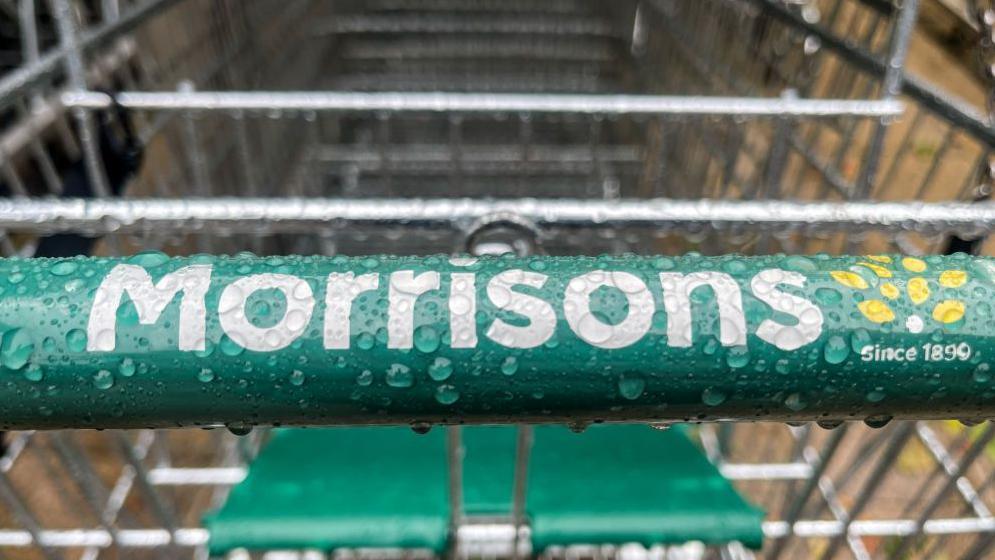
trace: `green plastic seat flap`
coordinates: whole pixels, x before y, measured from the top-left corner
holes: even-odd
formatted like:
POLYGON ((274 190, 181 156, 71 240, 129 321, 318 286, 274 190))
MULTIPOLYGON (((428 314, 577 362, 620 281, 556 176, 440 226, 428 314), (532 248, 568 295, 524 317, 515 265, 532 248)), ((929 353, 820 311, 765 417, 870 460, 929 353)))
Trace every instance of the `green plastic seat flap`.
MULTIPOLYGON (((240 547, 249 549, 422 548, 442 553, 446 546, 449 519, 445 429, 418 436, 408 428, 279 429, 220 511, 204 521, 211 533, 210 550, 216 554, 240 547)), ((529 466, 526 511, 532 526, 533 549, 539 552, 552 545, 641 543, 645 545, 683 543, 694 539, 715 545, 736 540, 754 548, 760 546, 763 513, 746 503, 688 438, 682 426, 659 432, 642 425, 602 425, 577 434, 561 426, 537 426, 529 466)), ((474 516, 507 516, 511 513, 516 434, 516 427, 463 427, 464 511, 474 516)))
POLYGON ((462 428, 462 441, 464 449, 463 474, 463 506, 466 514, 474 516, 499 516, 506 517, 511 513, 514 478, 514 471, 517 428, 505 426, 472 426, 462 428))
POLYGON ((410 428, 363 427, 359 428, 279 429, 251 466, 247 478, 234 488, 222 509, 204 520, 211 536, 209 546, 212 554, 221 554, 236 548, 255 550, 274 549, 394 548, 444 550, 448 535, 449 507, 444 429, 418 436, 410 428))
POLYGON ((536 429, 528 482, 527 511, 531 521, 533 549, 540 552, 550 545, 640 543, 644 545, 681 543, 693 540, 716 544, 738 541, 751 548, 759 548, 762 542, 762 522, 764 513, 748 504, 690 440, 681 426, 663 432, 643 425, 601 425, 591 427, 579 436, 562 426, 543 426, 536 429))

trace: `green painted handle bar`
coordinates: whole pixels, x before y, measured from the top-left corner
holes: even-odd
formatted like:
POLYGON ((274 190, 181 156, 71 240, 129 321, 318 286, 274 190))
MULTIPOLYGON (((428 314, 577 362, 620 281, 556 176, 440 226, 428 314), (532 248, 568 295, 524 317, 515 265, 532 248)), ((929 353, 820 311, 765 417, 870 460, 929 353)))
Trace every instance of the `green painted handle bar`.
POLYGON ((351 424, 389 423, 666 421, 731 419, 788 421, 908 418, 995 418, 995 383, 990 366, 995 347, 995 260, 962 255, 917 258, 897 256, 639 257, 311 257, 199 256, 173 259, 156 252, 126 258, 0 259, 0 424, 4 429, 351 424))

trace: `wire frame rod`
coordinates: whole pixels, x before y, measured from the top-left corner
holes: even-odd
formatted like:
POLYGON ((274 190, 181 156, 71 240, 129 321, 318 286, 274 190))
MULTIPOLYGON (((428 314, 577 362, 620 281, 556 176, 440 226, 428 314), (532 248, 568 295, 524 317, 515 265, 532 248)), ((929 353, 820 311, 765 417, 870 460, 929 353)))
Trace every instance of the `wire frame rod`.
MULTIPOLYGON (((46 529, 39 534, 45 545, 57 548, 68 548, 85 546, 108 547, 112 544, 110 535, 102 529, 80 529, 64 530, 46 529)), ((767 538, 783 537, 790 533, 800 537, 829 537, 841 534, 842 522, 831 520, 798 521, 792 528, 784 521, 767 521, 763 523, 763 532, 767 538)), ((995 521, 972 518, 932 519, 926 523, 923 532, 929 535, 949 535, 979 533, 995 531, 995 521)), ((916 529, 916 521, 911 519, 886 519, 882 520, 857 520, 850 525, 849 534, 861 536, 904 536, 914 533, 916 529)), ((120 531, 118 546, 125 548, 152 548, 170 544, 170 533, 164 529, 126 529, 120 531)), ((208 530, 198 528, 183 528, 176 531, 174 541, 178 546, 189 547, 201 546, 207 543, 209 536, 208 530)), ((0 546, 15 547, 27 547, 35 544, 32 536, 25 530, 5 529, 0 531, 0 546)))
MULTIPOLYGON (((988 119, 964 101, 948 93, 944 92, 914 75, 906 73, 901 84, 902 92, 945 120, 967 131, 978 140, 991 147, 995 147, 995 133, 992 132, 988 119)), ((736 0, 743 3, 752 4, 763 10, 764 14, 773 18, 819 40, 821 44, 831 50, 852 66, 878 79, 883 79, 888 67, 884 61, 860 48, 848 43, 817 24, 806 21, 801 15, 793 12, 776 0, 736 0)))
POLYGON ((113 99, 107 93, 92 92, 66 92, 62 97, 63 104, 70 107, 96 109, 109 108, 115 101, 124 107, 139 110, 178 111, 204 110, 209 111, 350 111, 494 113, 522 112, 615 115, 715 115, 771 117, 890 117, 902 115, 903 103, 893 100, 796 99, 784 98, 658 96, 654 95, 514 94, 481 93, 345 92, 222 92, 121 92, 113 99))
POLYGON ((314 227, 352 225, 450 227, 463 230, 482 220, 492 221, 503 217, 516 221, 526 220, 539 227, 613 228, 623 226, 679 229, 709 227, 721 230, 794 230, 808 232, 865 230, 888 231, 912 231, 924 234, 953 233, 979 236, 995 229, 995 203, 827 202, 648 199, 601 200, 597 199, 405 199, 233 198, 222 197, 194 199, 0 199, 0 230, 47 233, 78 232, 95 235, 118 232, 242 233, 314 232, 314 227))
MULTIPOLYGON (((0 80, 0 107, 8 106, 18 98, 24 95, 27 91, 63 69, 63 62, 69 51, 64 48, 57 48, 43 54, 40 58, 5 75, 0 80)), ((95 49, 132 30, 164 9, 176 3, 179 0, 147 0, 138 3, 113 21, 103 23, 91 29, 81 31, 79 39, 79 47, 85 52, 95 49)))

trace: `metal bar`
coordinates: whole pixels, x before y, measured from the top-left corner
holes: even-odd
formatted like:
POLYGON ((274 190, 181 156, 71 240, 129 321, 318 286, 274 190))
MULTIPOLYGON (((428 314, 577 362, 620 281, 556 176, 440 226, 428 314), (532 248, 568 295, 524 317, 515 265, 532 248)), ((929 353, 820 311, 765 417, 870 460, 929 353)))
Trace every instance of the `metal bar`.
MULTIPOLYGON (((995 482, 995 470, 987 476, 976 491, 965 478, 965 490, 969 488, 971 491, 969 496, 965 496, 967 503, 962 504, 957 515, 966 515, 973 509, 975 514, 981 519, 993 519, 987 508, 980 499, 980 495, 986 492, 995 482)), ((946 537, 940 537, 932 541, 924 553, 924 557, 930 558, 935 556, 934 552, 941 549, 945 545, 946 537)), ((925 423, 919 423, 920 438, 922 438, 922 429, 925 423)))
MULTIPOLYGON (((75 15, 70 0, 49 0, 58 25, 61 46, 65 53, 64 60, 69 87, 73 90, 84 91, 88 88, 83 51, 80 41, 75 15)), ((82 107, 72 109, 79 128, 78 132, 81 144, 86 173, 93 193, 99 197, 108 197, 111 192, 101 153, 100 139, 96 124, 90 109, 82 107)))
POLYGON ((508 12, 517 13, 521 12, 546 14, 557 13, 569 14, 577 12, 578 4, 576 0, 547 0, 539 4, 529 0, 480 0, 470 3, 460 0, 369 0, 363 4, 371 11, 376 12, 382 11, 451 12, 508 12))
POLYGON ((529 425, 521 425, 517 429, 512 501, 512 522, 515 528, 515 533, 513 538, 512 559, 517 560, 521 557, 521 538, 523 529, 526 523, 526 499, 529 465, 534 438, 533 428, 529 425))
MULTIPOLYGON (((110 546, 110 535, 105 531, 98 529, 49 529, 40 531, 41 542, 52 548, 74 548, 90 546, 105 548, 110 546)), ((937 519, 928 521, 923 532, 929 535, 946 535, 988 533, 995 531, 995 521, 970 518, 937 519)), ((858 536, 879 537, 909 535, 914 529, 916 520, 906 519, 855 520, 850 526, 850 533, 858 536)), ((164 546, 170 543, 170 533, 164 529, 124 529, 119 532, 119 540, 116 544, 123 548, 152 548, 164 546)), ((794 535, 805 538, 824 538, 840 534, 842 523, 831 520, 798 521, 795 525, 794 535)), ((185 547, 203 546, 208 542, 209 532, 202 528, 183 528, 176 531, 176 544, 185 547)), ((30 547, 35 545, 30 533, 24 530, 0 529, 0 547, 30 547)), ((762 528, 766 538, 777 538, 785 536, 791 530, 784 521, 764 521, 762 528)))
POLYGON ((196 257, 171 259, 162 254, 144 253, 131 258, 16 259, 0 260, 0 280, 19 285, 0 294, 0 321, 11 329, 4 361, 11 370, 37 364, 50 391, 25 401, 37 381, 19 375, 0 388, 0 416, 6 429, 254 424, 417 424, 624 421, 661 422, 685 419, 806 421, 856 417, 943 418, 954 402, 963 419, 995 417, 995 404, 973 379, 975 356, 984 355, 995 341, 975 308, 995 290, 995 260, 981 257, 890 258, 868 267, 863 257, 617 257, 610 259, 555 257, 448 259, 437 257, 196 257), (878 301, 875 308, 857 302, 877 292, 854 270, 885 274, 898 286, 919 275, 945 283, 947 290, 919 315, 878 301), (469 360, 483 372, 448 386, 423 381, 412 374, 440 362, 456 368, 469 360), (608 325, 589 311, 592 295, 603 287, 618 290, 618 325, 608 325), (947 379, 944 392, 893 373, 898 363, 918 365, 947 379), (803 374, 814 366, 840 379, 840 392, 824 395, 819 380, 803 374), (297 381, 271 377, 273 356, 298 365, 297 381), (752 295, 798 322, 789 325, 767 308, 742 308, 743 294, 752 295), (531 326, 514 326, 499 319, 505 309, 529 316, 531 326), (717 293, 716 305, 691 300, 694 289, 709 286, 717 293), (66 294, 69 285, 77 312, 45 304, 66 294), (699 324, 718 325, 717 344, 706 345, 699 324), (267 316, 269 327, 257 327, 253 315, 284 307, 282 317, 267 316), (368 369, 384 381, 357 387, 355 379, 368 369), (510 288, 520 283, 536 289, 523 303, 510 288), (851 350, 850 333, 859 333, 867 342, 851 350), (265 397, 250 402, 240 397, 247 389, 265 397), (789 284, 797 295, 787 298, 780 285, 789 284), (132 375, 139 364, 156 374, 132 375), (246 305, 272 297, 272 306, 246 305), (651 320, 665 311, 666 326, 651 320), (893 383, 882 382, 882 372, 891 372, 893 383), (737 374, 751 364, 748 381, 737 374), (156 394, 155 406, 146 405, 148 394, 156 394), (454 291, 455 280, 471 288, 454 291), (497 403, 489 395, 509 395, 497 403))
POLYGON ((859 2, 883 15, 890 16, 895 10, 894 4, 888 0, 859 0, 859 2))
MULTIPOLYGON (((916 435, 937 462, 938 471, 945 473, 948 477, 952 477, 958 468, 956 462, 942 442, 939 436, 924 422, 917 422, 916 427, 916 435)), ((957 483, 957 487, 965 502, 966 509, 972 509, 974 514, 980 518, 991 518, 991 514, 978 492, 967 477, 962 477, 957 483)), ((951 447, 956 449, 965 444, 970 437, 970 430, 966 432, 950 443, 951 447)), ((923 497, 917 495, 917 499, 923 497)), ((921 488, 926 489, 925 485, 921 488)))
MULTIPOLYGON (((523 112, 616 115, 713 115, 784 117, 829 117, 852 116, 876 117, 897 116, 903 113, 903 104, 895 100, 800 99, 741 97, 696 97, 637 95, 533 94, 474 93, 361 92, 200 91, 196 92, 121 92, 114 97, 123 107, 140 110, 179 111, 202 110, 243 111, 268 111, 272 110, 390 112, 410 111, 476 113, 519 113, 523 112)), ((68 107, 93 109, 108 108, 113 102, 109 95, 99 92, 68 91, 62 95, 62 103, 68 107)))
MULTIPOLYGON (((141 466, 141 473, 134 464, 124 464, 119 475, 109 494, 103 510, 105 518, 116 522, 121 514, 128 496, 136 480, 147 487, 147 480, 141 480, 145 475, 144 466, 141 466)), ((133 448, 130 443, 123 443, 129 447, 129 452, 139 465, 147 453, 152 441, 152 431, 143 431, 133 448)), ((89 547, 84 552, 80 559, 93 560, 99 557, 100 551, 99 547, 89 547)), ((119 432, 115 435, 122 440, 124 439, 122 434, 119 432)), ((168 529, 175 529, 175 523, 166 527, 168 529)), ((162 552, 157 551, 160 557, 162 552)))
POLYGON ((21 34, 21 48, 27 64, 35 63, 40 57, 37 23, 35 5, 36 0, 18 0, 18 17, 19 27, 21 34))
MULTIPOLYGON (((116 542, 108 531, 101 529, 68 529, 66 530, 40 530, 40 541, 42 546, 52 548, 67 548, 90 547, 108 548, 114 546, 133 548, 155 548, 168 545, 171 541, 170 532, 164 529, 126 529, 118 532, 116 542)), ((206 544, 209 536, 208 530, 200 528, 183 528, 175 531, 175 544, 184 547, 194 547, 206 544)), ((9 547, 23 547, 36 546, 29 531, 15 530, 0 530, 0 546, 9 547)))
POLYGON ((448 501, 450 509, 450 518, 454 532, 463 522, 464 515, 463 482, 463 463, 465 455, 465 449, 462 442, 461 426, 449 426, 446 430, 446 446, 449 492, 448 501))
POLYGON ((57 553, 44 541, 42 536, 43 530, 38 520, 28 507, 14 485, 9 479, 6 472, 0 472, 0 496, 6 504, 12 516, 19 524, 25 528, 23 532, 17 531, 27 537, 26 547, 36 543, 47 560, 59 560, 63 558, 62 554, 57 553))
MULTIPOLYGON (((822 476, 818 481, 817 486, 828 510, 835 520, 845 524, 850 518, 845 507, 841 501, 839 495, 840 490, 829 476, 822 476)), ((843 530, 836 540, 838 541, 845 540, 855 560, 870 560, 866 547, 860 537, 843 530)))
POLYGON ((985 432, 974 441, 958 462, 954 472, 950 473, 945 483, 923 510, 919 513, 919 517, 916 521, 915 531, 899 543, 897 547, 890 552, 889 559, 903 558, 918 540, 916 537, 920 534, 924 525, 942 504, 951 490, 959 485, 967 470, 995 437, 995 424, 989 423, 985 428, 985 432))
MULTIPOLYGON (((796 522, 792 527, 783 521, 767 521, 763 523, 763 531, 767 538, 782 538, 792 532, 796 537, 809 538, 823 538, 843 535, 845 523, 832 520, 805 520, 796 522)), ((995 534, 995 520, 985 520, 974 517, 965 518, 930 519, 923 528, 923 534, 932 535, 982 534, 986 536, 995 534)), ((916 519, 876 519, 874 520, 857 520, 849 523, 848 534, 859 537, 909 536, 916 530, 916 519)))
POLYGON ((197 468, 191 467, 185 468, 160 467, 149 470, 149 482, 153 485, 174 486, 197 485, 217 486, 226 485, 230 486, 242 482, 247 475, 247 470, 242 467, 209 467, 197 468))
POLYGON ((171 532, 175 531, 178 525, 174 513, 154 488, 149 478, 149 470, 145 467, 143 460, 151 441, 150 439, 143 447, 140 454, 122 432, 117 432, 115 436, 121 454, 134 471, 135 479, 145 499, 149 500, 152 509, 162 526, 171 532))
MULTIPOLYGON (((449 119, 450 139, 447 145, 428 144, 395 146, 384 149, 369 147, 353 147, 342 145, 323 145, 308 150, 306 161, 356 169, 365 172, 380 172, 383 160, 389 160, 392 170, 400 170, 405 177, 414 174, 447 174, 454 193, 459 193, 463 187, 462 177, 466 175, 496 173, 530 175, 546 173, 589 174, 595 160, 609 168, 623 169, 636 167, 643 162, 642 149, 632 145, 602 146, 593 151, 590 145, 581 148, 573 145, 530 144, 481 146, 462 142, 459 120, 449 119)), ((654 175, 657 182, 664 175, 661 168, 654 175)), ((655 158, 658 168, 664 167, 660 158, 655 158)), ((314 173, 309 169, 300 173, 314 173)))
MULTIPOLYGON (((825 443, 813 466, 809 464, 810 472, 804 486, 793 496, 783 515, 785 524, 792 528, 799 519, 804 507, 829 465, 849 427, 845 424, 837 427, 825 443)), ((766 554, 772 560, 776 560, 784 549, 788 542, 788 538, 781 538, 772 543, 766 554)), ((785 537, 791 536, 790 531, 785 537)))
MULTIPOLYGON (((5 107, 28 92, 32 87, 36 86, 62 70, 63 61, 69 52, 65 47, 44 54, 34 63, 26 65, 4 75, 0 82, 0 107, 5 107)), ((134 7, 130 8, 116 20, 99 25, 92 29, 80 33, 79 46, 85 54, 130 31, 140 24, 169 6, 174 4, 179 0, 149 0, 134 7)))
MULTIPOLYGON (((892 35, 882 83, 882 100, 890 100, 900 95, 905 77, 904 68, 911 38, 917 20, 919 0, 904 0, 899 10, 899 15, 892 29, 892 35)), ((883 148, 885 134, 890 123, 889 119, 882 118, 878 120, 866 151, 860 177, 857 182, 856 198, 860 199, 869 197, 876 182, 877 170, 883 148)))
POLYGON ((701 226, 724 230, 768 232, 772 229, 812 232, 867 230, 896 232, 982 234, 995 230, 995 203, 840 202, 638 199, 599 200, 595 199, 407 199, 235 198, 222 197, 209 199, 102 199, 0 199, 0 230, 48 233, 73 232, 95 234, 155 231, 168 232, 215 231, 222 234, 244 233, 313 232, 316 226, 381 225, 463 228, 480 219, 499 214, 511 214, 544 227, 614 228, 619 226, 676 229, 701 226))
POLYGON ((449 37, 438 37, 429 42, 422 39, 402 39, 386 42, 375 39, 369 40, 355 39, 343 46, 340 55, 343 59, 359 61, 402 60, 406 61, 510 58, 514 59, 527 58, 546 62, 552 60, 566 62, 598 62, 611 63, 614 59, 610 41, 596 38, 565 39, 534 36, 518 38, 515 42, 486 42, 475 38, 449 37))
POLYGON ((801 462, 791 463, 722 463, 718 467, 724 478, 732 480, 804 480, 811 477, 813 470, 811 465, 801 462))
POLYGON ((863 511, 870 501, 881 482, 889 472, 890 468, 912 434, 914 429, 914 423, 907 422, 899 425, 896 429, 874 468, 866 480, 861 490, 857 493, 854 504, 849 510, 844 512, 841 530, 830 542, 820 557, 823 560, 831 559, 846 536, 852 535, 850 529, 854 521, 863 511))
POLYGON ((119 530, 117 526, 116 512, 108 510, 104 505, 108 502, 109 494, 103 483, 93 470, 92 466, 82 455, 74 441, 70 439, 65 433, 55 432, 50 435, 50 444, 55 453, 71 475, 82 494, 84 503, 91 511, 103 530, 110 536, 112 546, 117 543, 119 530))
MULTIPOLYGON (((988 124, 988 119, 964 101, 957 99, 912 75, 906 75, 902 83, 902 93, 910 96, 932 112, 966 131, 979 141, 991 147, 995 147, 995 133, 988 124)), ((768 15, 819 39, 820 43, 860 70, 880 79, 884 77, 886 70, 886 64, 867 52, 856 48, 816 24, 806 21, 802 16, 791 11, 776 0, 737 0, 758 6, 768 15)))
MULTIPOLYGON (((782 538, 792 531, 797 537, 810 538, 821 538, 839 535, 842 530, 842 523, 830 520, 808 520, 797 522, 793 531, 785 521, 768 521, 763 524, 764 535, 770 538, 782 538)), ((40 530, 41 541, 47 546, 58 548, 89 546, 109 546, 109 534, 98 529, 40 530)), ((991 534, 995 529, 995 521, 970 517, 928 520, 922 532, 929 535, 951 535, 984 533, 991 534)), ((911 519, 877 519, 853 521, 848 532, 856 536, 879 537, 912 535, 915 530, 916 521, 911 519)), ((165 546, 169 543, 169 533, 162 529, 128 529, 120 531, 119 546, 131 548, 145 548, 165 546)), ((0 531, 0 546, 25 547, 36 545, 27 531, 6 529, 0 531)), ((188 547, 199 546, 206 543, 208 536, 207 530, 198 528, 186 528, 177 530, 177 544, 188 547)))
POLYGON ((482 34, 509 33, 517 35, 572 35, 602 37, 615 37, 620 34, 610 23, 598 18, 579 16, 525 14, 503 15, 488 14, 483 16, 467 15, 454 16, 409 14, 397 15, 348 15, 340 14, 327 23, 315 25, 314 35, 331 35, 351 33, 371 33, 482 34))
MULTIPOLYGON (((741 83, 734 78, 726 65, 719 64, 714 60, 707 61, 703 60, 698 52, 689 47, 687 43, 691 40, 684 31, 677 26, 669 23, 670 17, 661 17, 659 21, 670 35, 676 36, 677 40, 673 42, 673 46, 682 53, 697 70, 699 74, 708 77, 710 82, 724 85, 721 89, 731 89, 738 95, 748 95, 751 91, 751 87, 741 83)), ((854 187, 834 169, 830 165, 822 163, 812 150, 807 146, 812 143, 805 140, 796 134, 790 134, 790 146, 801 155, 815 169, 821 174, 825 181, 835 188, 844 198, 848 198, 854 187)), ((731 185, 735 168, 735 157, 730 172, 727 176, 723 190, 727 191, 731 185)), ((799 166, 799 174, 804 173, 804 168, 799 166)), ((665 14, 665 10, 661 8, 660 12, 665 14)))

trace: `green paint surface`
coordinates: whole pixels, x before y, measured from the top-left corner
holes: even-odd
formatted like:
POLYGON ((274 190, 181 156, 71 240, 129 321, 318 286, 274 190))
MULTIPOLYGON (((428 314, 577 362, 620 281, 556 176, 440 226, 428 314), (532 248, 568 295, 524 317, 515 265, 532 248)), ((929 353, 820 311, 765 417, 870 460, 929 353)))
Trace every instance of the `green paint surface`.
POLYGON ((0 422, 3 429, 282 424, 307 425, 384 423, 621 421, 739 419, 858 419, 870 417, 985 418, 995 414, 995 380, 989 369, 995 333, 993 260, 961 255, 905 260, 901 257, 772 256, 768 257, 580 257, 482 258, 471 263, 446 257, 169 257, 150 252, 128 258, 8 259, 0 261, 0 422), (95 299, 111 271, 123 264, 145 271, 152 282, 190 266, 210 267, 210 279, 204 299, 202 350, 180 350, 180 293, 163 307, 155 321, 144 325, 130 293, 113 306, 115 330, 99 330, 100 345, 113 341, 113 351, 96 351, 87 331, 94 311, 113 304, 95 299), (389 287, 393 273, 438 273, 439 286, 414 298, 409 348, 390 348, 389 287), (377 275, 380 287, 356 295, 348 324, 332 325, 347 337, 348 349, 325 348, 328 274, 377 275), (528 295, 552 309, 553 330, 533 348, 511 348, 507 338, 488 336, 495 322, 521 329, 534 324, 527 315, 504 308, 510 296, 528 295), (662 274, 704 274, 731 280, 736 296, 703 285, 678 295, 675 310, 690 317, 688 347, 670 334, 678 318, 667 310, 662 274), (309 288, 288 300, 278 289, 263 289, 243 295, 239 309, 218 309, 222 293, 236 281, 262 274, 292 277, 309 288), (280 349, 247 350, 224 331, 221 316, 240 313, 260 333, 284 320, 300 326, 299 335, 256 341, 280 349), (453 348, 451 314, 466 316, 467 301, 452 297, 455 274, 472 275, 474 303, 475 346, 453 348), (583 298, 589 307, 575 326, 568 321, 570 288, 585 274, 607 281, 583 298), (519 285, 488 295, 491 279, 511 269, 543 276, 542 287, 519 285), (596 330, 624 324, 637 312, 650 319, 619 335, 624 344, 611 348, 596 330), (757 277, 775 269, 773 279, 801 278, 800 285, 779 282, 756 285, 757 277), (286 310, 309 297, 314 301, 309 318, 286 310), (719 310, 738 296, 742 319, 719 310), (613 282, 622 272, 637 281, 633 283, 613 282), (585 340, 577 330, 593 328, 595 334, 585 340), (805 323, 812 340, 798 334, 805 323))

